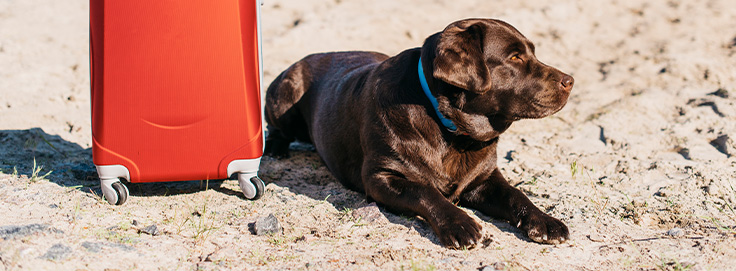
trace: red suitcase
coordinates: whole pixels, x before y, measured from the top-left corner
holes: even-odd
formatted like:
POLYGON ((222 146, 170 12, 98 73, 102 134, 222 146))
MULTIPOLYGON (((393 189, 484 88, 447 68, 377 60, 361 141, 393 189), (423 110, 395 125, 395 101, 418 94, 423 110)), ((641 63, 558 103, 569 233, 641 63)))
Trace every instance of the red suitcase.
POLYGON ((91 82, 93 150, 93 160, 99 174, 104 197, 112 204, 123 204, 128 197, 128 189, 119 181, 120 177, 132 183, 188 180, 225 179, 237 172, 241 188, 247 198, 256 199, 262 195, 264 183, 256 176, 264 143, 262 124, 260 84, 262 77, 260 42, 260 0, 227 0, 219 1, 197 0, 176 1, 118 0, 90 0, 91 82))

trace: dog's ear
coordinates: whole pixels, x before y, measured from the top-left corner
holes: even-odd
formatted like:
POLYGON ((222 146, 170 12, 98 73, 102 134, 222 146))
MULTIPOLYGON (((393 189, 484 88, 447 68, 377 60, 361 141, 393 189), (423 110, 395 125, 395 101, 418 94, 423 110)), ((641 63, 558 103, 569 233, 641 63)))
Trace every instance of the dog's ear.
POLYGON ((479 19, 477 20, 467 20, 456 22, 450 25, 441 33, 437 43, 433 76, 441 80, 457 87, 477 93, 482 93, 490 90, 492 83, 490 70, 487 66, 484 54, 484 38, 489 27, 487 23, 479 19))

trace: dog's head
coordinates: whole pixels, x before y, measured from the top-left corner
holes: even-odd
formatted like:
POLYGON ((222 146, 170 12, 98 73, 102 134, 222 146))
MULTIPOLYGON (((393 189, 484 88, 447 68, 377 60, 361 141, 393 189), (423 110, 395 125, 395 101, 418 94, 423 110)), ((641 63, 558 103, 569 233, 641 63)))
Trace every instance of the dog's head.
POLYGON ((536 58, 534 45, 512 26, 504 22, 490 19, 468 19, 452 23, 444 30, 428 38, 422 49, 422 57, 425 69, 431 69, 431 76, 426 75, 437 92, 441 110, 457 118, 479 116, 512 120, 524 118, 540 118, 548 116, 560 110, 566 103, 574 82, 572 77, 554 68, 544 64, 536 58))

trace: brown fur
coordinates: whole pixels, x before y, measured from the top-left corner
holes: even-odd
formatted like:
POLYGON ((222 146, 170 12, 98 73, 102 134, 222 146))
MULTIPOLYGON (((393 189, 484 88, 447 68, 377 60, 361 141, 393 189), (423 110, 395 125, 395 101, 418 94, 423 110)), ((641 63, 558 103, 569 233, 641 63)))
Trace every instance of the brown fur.
POLYGON ((294 64, 277 77, 269 87, 266 96, 266 119, 270 125, 265 154, 277 157, 288 156, 288 144, 296 139, 312 143, 334 176, 349 188, 366 193, 369 197, 393 211, 420 215, 429 223, 444 245, 455 248, 474 246, 481 238, 480 225, 454 204, 458 203, 519 226, 532 240, 545 243, 560 243, 568 239, 568 229, 562 222, 546 214, 533 205, 521 191, 509 185, 496 166, 498 137, 516 120, 523 118, 541 118, 559 111, 565 104, 573 84, 572 77, 540 62, 535 57, 533 44, 513 27, 501 21, 486 19, 467 19, 450 24, 446 29, 427 38, 423 47, 407 50, 393 57, 373 52, 347 52, 316 54, 308 56, 294 64), (440 112, 457 126, 457 131, 450 131, 443 126, 420 86, 417 67, 420 56, 428 85, 438 101, 440 112))

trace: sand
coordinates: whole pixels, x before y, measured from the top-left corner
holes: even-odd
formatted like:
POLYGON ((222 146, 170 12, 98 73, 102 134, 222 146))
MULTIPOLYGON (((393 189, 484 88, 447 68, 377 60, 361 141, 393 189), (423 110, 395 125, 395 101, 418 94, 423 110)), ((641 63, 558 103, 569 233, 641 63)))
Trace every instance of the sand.
POLYGON ((736 267, 736 189, 736 14, 736 2, 726 0, 660 1, 516 1, 264 0, 262 25, 265 82, 270 82, 280 71, 307 54, 326 51, 371 50, 393 55, 406 49, 421 46, 423 39, 456 20, 472 17, 498 18, 511 23, 535 43, 537 58, 574 76, 577 81, 567 106, 553 117, 516 122, 500 139, 499 165, 511 183, 525 192, 535 204, 569 225, 572 240, 557 246, 535 244, 512 226, 467 209, 483 224, 486 241, 482 247, 468 250, 449 250, 442 247, 428 225, 418 218, 398 216, 366 202, 363 196, 338 185, 308 145, 293 145, 293 157, 283 160, 264 159, 260 174, 267 184, 266 194, 259 201, 249 201, 240 196, 236 180, 129 185, 131 196, 124 206, 111 206, 102 200, 91 159, 88 34, 88 5, 87 1, 0 0, 0 236, 0 270, 153 270, 157 269, 208 270, 342 270, 346 269, 479 270, 724 270, 736 267), (284 229, 277 234, 258 236, 253 233, 253 223, 272 213, 284 229))

